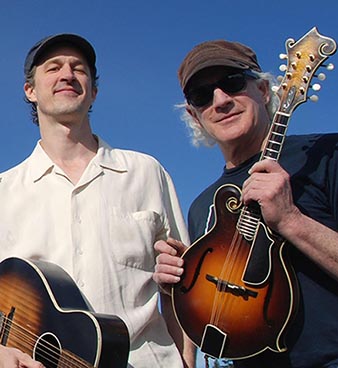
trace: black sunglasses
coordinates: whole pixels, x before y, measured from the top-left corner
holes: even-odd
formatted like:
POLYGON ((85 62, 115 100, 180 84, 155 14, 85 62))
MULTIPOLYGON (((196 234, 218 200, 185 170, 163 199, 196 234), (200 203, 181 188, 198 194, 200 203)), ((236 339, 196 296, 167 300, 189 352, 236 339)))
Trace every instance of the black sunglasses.
POLYGON ((229 74, 214 83, 199 86, 195 88, 191 88, 184 92, 187 102, 191 105, 195 107, 202 107, 208 104, 213 100, 214 94, 214 90, 217 88, 221 89, 224 93, 234 94, 239 92, 245 89, 247 85, 247 78, 257 79, 258 77, 256 74, 249 70, 242 70, 244 71, 237 72, 233 74, 229 74))

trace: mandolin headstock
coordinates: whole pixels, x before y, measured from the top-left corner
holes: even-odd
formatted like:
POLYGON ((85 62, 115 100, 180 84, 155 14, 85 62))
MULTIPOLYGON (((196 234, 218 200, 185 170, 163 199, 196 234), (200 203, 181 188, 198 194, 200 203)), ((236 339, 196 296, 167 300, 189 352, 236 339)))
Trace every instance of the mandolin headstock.
MULTIPOLYGON (((333 55, 336 51, 336 42, 331 38, 323 36, 317 32, 316 26, 296 42, 291 38, 286 41, 286 48, 287 54, 280 57, 287 59, 287 64, 284 68, 285 73, 280 85, 275 91, 280 100, 280 103, 278 112, 290 115, 296 107, 308 99, 308 91, 310 87, 310 83, 317 70, 329 56, 333 55)), ((326 68, 333 69, 333 65, 331 64, 326 68)), ((318 85, 312 87, 315 91, 318 85)))

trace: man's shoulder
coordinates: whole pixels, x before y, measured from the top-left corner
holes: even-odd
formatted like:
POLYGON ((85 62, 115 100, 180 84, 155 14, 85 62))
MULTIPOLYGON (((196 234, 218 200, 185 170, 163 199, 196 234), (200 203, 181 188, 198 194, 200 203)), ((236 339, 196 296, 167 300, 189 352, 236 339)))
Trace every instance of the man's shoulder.
POLYGON ((12 167, 7 169, 2 172, 0 172, 0 183, 5 183, 3 182, 11 180, 14 178, 18 178, 16 177, 27 170, 28 157, 25 160, 12 167))
POLYGON ((116 147, 112 147, 108 144, 102 140, 100 140, 100 144, 101 154, 99 154, 99 159, 103 164, 115 169, 123 171, 136 170, 158 170, 164 170, 162 165, 156 158, 149 154, 134 150, 116 147))
POLYGON ((286 146, 293 145, 297 145, 306 143, 310 146, 313 146, 315 144, 324 144, 322 145, 328 144, 332 145, 333 144, 338 144, 338 133, 333 132, 331 133, 318 133, 302 134, 298 134, 290 135, 286 137, 286 146))
POLYGON ((222 175, 221 177, 214 182, 201 192, 193 201, 190 207, 190 208, 189 212, 193 213, 196 212, 200 212, 203 207, 204 211, 205 209, 209 208, 212 203, 213 203, 215 194, 220 187, 221 186, 225 184, 226 184, 224 179, 222 175))
POLYGON ((121 161, 123 161, 130 166, 135 166, 140 165, 149 167, 153 166, 154 167, 161 167, 161 165, 159 161, 154 157, 149 154, 137 151, 125 149, 117 148, 112 148, 111 153, 112 156, 121 161))
POLYGON ((296 135, 291 135, 286 138, 286 141, 282 151, 281 157, 283 162, 286 160, 290 160, 294 161, 296 157, 306 157, 308 161, 309 159, 327 156, 330 157, 337 156, 338 150, 338 133, 316 133, 312 134, 296 135))

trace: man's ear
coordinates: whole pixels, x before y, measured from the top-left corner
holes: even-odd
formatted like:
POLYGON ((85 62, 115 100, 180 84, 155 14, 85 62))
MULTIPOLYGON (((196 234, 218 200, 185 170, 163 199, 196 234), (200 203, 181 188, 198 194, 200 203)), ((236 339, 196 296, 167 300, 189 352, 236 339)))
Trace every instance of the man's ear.
POLYGON ((23 89, 27 99, 31 102, 36 102, 35 90, 34 88, 30 83, 26 82, 24 85, 23 89))
POLYGON ((97 87, 93 87, 92 90, 92 103, 94 103, 96 99, 98 91, 98 88, 97 87))
POLYGON ((262 97, 266 105, 267 104, 268 104, 270 100, 269 82, 266 80, 261 80, 258 87, 262 93, 262 97))

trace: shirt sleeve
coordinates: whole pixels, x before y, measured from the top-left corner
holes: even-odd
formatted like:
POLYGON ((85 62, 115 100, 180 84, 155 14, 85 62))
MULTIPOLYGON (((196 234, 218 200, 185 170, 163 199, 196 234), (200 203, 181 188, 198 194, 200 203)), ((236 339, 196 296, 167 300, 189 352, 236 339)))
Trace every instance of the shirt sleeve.
POLYGON ((166 237, 170 236, 175 239, 182 241, 185 245, 189 245, 190 243, 189 237, 186 224, 184 218, 181 207, 174 184, 170 176, 166 170, 162 169, 163 197, 164 206, 165 210, 166 222, 165 226, 166 230, 166 237))

